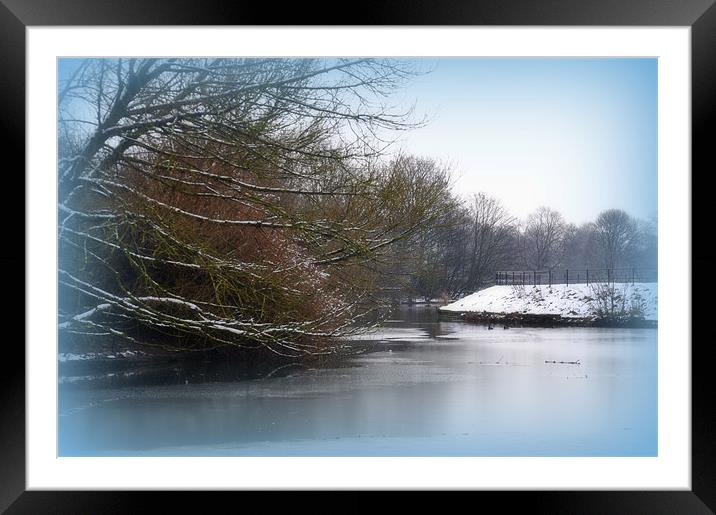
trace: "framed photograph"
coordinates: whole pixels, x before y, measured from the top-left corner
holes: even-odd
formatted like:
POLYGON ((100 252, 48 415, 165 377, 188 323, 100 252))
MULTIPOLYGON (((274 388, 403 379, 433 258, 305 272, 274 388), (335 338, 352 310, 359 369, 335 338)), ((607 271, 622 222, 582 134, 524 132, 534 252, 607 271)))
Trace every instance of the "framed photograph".
POLYGON ((710 217, 699 209, 697 171, 713 164, 705 132, 714 114, 716 10, 708 1, 622 7, 587 1, 536 7, 529 2, 374 10, 364 9, 350 25, 224 6, 158 2, 107 10, 93 2, 2 1, 0 18, 6 80, 1 83, 8 156, 24 145, 24 200, 7 209, 6 220, 25 212, 24 236, 13 222, 8 240, 27 242, 3 260, 8 270, 25 269, 25 348, 8 351, 14 367, 5 377, 0 506, 12 513, 127 511, 141 503, 134 490, 470 490, 547 512, 711 513, 715 506, 712 388, 708 384, 705 340, 692 339, 693 324, 706 309, 692 294, 692 274, 705 267, 707 254, 692 250, 692 234, 710 217))

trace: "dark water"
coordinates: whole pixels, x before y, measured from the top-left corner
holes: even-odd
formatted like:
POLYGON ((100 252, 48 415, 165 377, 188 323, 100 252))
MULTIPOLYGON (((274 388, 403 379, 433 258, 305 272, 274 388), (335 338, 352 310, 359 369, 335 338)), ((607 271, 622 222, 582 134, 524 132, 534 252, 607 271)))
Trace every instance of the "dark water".
POLYGON ((373 352, 352 358, 338 366, 310 367, 295 364, 272 370, 247 371, 228 363, 131 367, 110 372, 61 375, 59 393, 59 451, 62 456, 625 456, 655 456, 657 452, 657 331, 651 329, 557 328, 494 328, 438 320, 433 307, 402 307, 380 332, 365 338, 379 341, 373 352))

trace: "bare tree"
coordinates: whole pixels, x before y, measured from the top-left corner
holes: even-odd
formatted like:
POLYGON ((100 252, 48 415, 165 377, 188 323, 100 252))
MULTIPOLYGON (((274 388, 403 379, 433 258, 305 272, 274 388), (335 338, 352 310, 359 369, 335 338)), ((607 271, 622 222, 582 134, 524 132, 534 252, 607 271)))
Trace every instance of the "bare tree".
POLYGON ((652 215, 648 220, 636 220, 638 236, 636 242, 635 247, 631 253, 634 261, 634 265, 646 269, 656 269, 658 265, 658 221, 656 215, 652 215))
POLYGON ((603 265, 608 268, 613 268, 625 265, 632 252, 637 246, 639 233, 637 221, 621 209, 610 209, 600 213, 595 223, 597 239, 603 265))
POLYGON ((424 213, 421 218, 414 218, 417 225, 413 228, 411 237, 402 239, 399 245, 393 246, 387 256, 387 273, 384 278, 384 286, 391 288, 399 288, 410 295, 416 294, 428 299, 434 298, 451 286, 454 271, 448 266, 448 256, 454 252, 455 241, 445 239, 456 227, 456 212, 459 207, 458 201, 449 193, 450 175, 448 168, 440 165, 431 159, 402 155, 395 159, 389 166, 399 173, 409 175, 413 184, 409 190, 418 186, 422 192, 418 197, 413 193, 406 194, 399 189, 391 193, 392 199, 400 199, 400 210, 413 209, 413 204, 417 199, 421 202, 429 201, 430 206, 425 206, 419 210, 424 213))
POLYGON ((552 269, 558 265, 561 257, 566 225, 560 213, 545 206, 539 208, 527 218, 522 240, 522 246, 526 265, 534 270, 552 269))
POLYGON ((360 307, 372 284, 365 268, 391 245, 435 218, 436 199, 448 188, 443 176, 416 163, 378 164, 392 131, 410 128, 410 112, 397 112, 386 105, 390 94, 413 74, 408 66, 392 60, 354 59, 93 59, 82 62, 59 86, 59 143, 60 335, 107 337, 174 350, 203 350, 224 346, 267 349, 278 354, 299 355, 335 352, 341 346, 326 344, 333 337, 349 333, 365 311, 360 307))
POLYGON ((591 221, 578 226, 569 223, 566 227, 564 239, 562 265, 568 268, 587 268, 597 266, 598 261, 596 256, 597 252, 596 231, 595 225, 591 221))
POLYGON ((515 220, 501 204, 498 200, 483 193, 477 193, 472 196, 468 205, 469 227, 469 246, 467 284, 469 291, 479 289, 505 259, 507 254, 510 234, 515 220))

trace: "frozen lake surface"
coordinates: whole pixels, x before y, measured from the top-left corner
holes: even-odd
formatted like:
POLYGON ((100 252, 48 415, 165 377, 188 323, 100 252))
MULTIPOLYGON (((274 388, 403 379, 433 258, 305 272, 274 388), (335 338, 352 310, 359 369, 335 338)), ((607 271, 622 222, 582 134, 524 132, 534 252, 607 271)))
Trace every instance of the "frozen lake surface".
POLYGON ((548 328, 494 328, 457 322, 439 321, 434 307, 401 307, 379 332, 363 338, 377 341, 374 351, 348 359, 341 364, 322 367, 293 365, 248 376, 230 364, 199 364, 132 368, 111 372, 59 376, 59 452, 61 456, 655 456, 657 452, 657 333, 656 329, 548 328))

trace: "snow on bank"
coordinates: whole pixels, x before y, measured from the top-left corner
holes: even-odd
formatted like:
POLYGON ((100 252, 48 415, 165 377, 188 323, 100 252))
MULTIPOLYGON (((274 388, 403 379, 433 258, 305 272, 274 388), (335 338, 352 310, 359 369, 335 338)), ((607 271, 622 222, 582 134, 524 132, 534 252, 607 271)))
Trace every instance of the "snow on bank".
POLYGON ((135 351, 127 350, 125 351, 117 352, 113 353, 91 352, 79 354, 71 353, 59 353, 58 357, 58 361, 62 362, 75 361, 81 361, 99 359, 104 359, 131 358, 145 356, 146 354, 140 351, 135 351))
MULTIPOLYGON (((462 312, 510 313, 531 314, 554 314, 566 317, 587 317, 593 314, 593 309, 596 305, 595 296, 597 289, 607 287, 604 283, 567 285, 561 284, 549 286, 545 285, 533 286, 503 285, 495 286, 479 291, 440 308, 441 311, 462 312)), ((657 320, 657 283, 637 283, 635 284, 614 284, 615 290, 630 299, 640 296, 644 303, 646 320, 657 320)))

